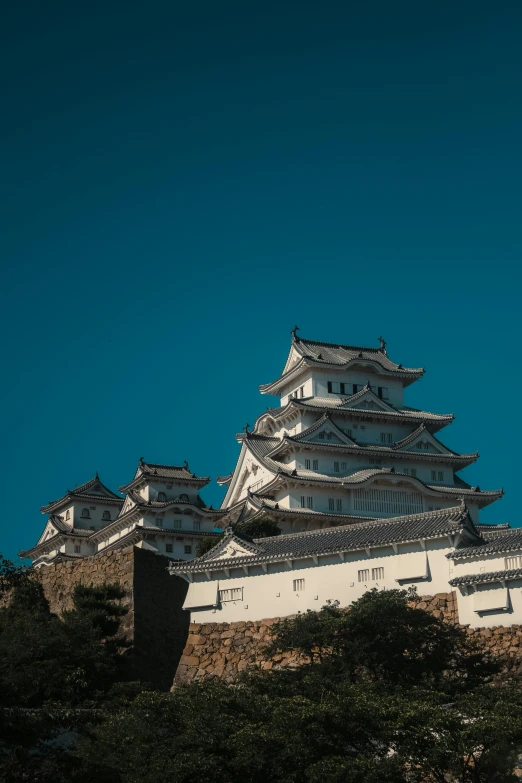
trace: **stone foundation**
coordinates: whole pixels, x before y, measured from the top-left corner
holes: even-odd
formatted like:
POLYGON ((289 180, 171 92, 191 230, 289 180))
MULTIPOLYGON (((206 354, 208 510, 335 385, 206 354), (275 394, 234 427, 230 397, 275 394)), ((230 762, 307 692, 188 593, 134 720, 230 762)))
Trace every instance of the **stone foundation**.
MULTIPOLYGON (((271 628, 279 619, 264 620, 227 623, 190 623, 187 642, 176 673, 175 685, 216 676, 228 682, 232 681, 243 671, 250 669, 281 669, 298 666, 299 662, 295 653, 291 652, 276 655, 269 660, 263 651, 271 640, 271 628)), ((488 629, 467 629, 467 633, 481 642, 492 655, 503 658, 504 664, 501 674, 503 682, 522 675, 522 626, 511 626, 488 629)), ((453 592, 421 597, 412 604, 429 612, 439 619, 452 624, 458 624, 457 594, 453 592)))
POLYGON ((34 571, 35 576, 41 581, 52 611, 58 614, 72 607, 72 592, 76 584, 98 586, 104 583, 118 583, 125 592, 121 602, 129 611, 122 618, 122 630, 125 637, 132 645, 129 652, 129 664, 132 676, 161 690, 169 690, 188 634, 189 614, 181 609, 189 585, 183 579, 169 575, 167 569, 169 561, 166 557, 135 547, 127 548, 73 561, 63 561, 34 571))

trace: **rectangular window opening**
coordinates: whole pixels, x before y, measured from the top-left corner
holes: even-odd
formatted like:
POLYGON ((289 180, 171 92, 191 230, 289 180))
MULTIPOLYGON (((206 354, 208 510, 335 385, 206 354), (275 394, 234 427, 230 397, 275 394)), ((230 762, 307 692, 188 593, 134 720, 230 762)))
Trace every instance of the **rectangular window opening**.
POLYGON ((238 601, 243 601, 243 587, 238 588, 231 588, 219 590, 219 602, 238 601))
POLYGON ((296 592, 300 592, 304 591, 305 587, 305 579, 303 578, 301 579, 297 579, 293 580, 293 591, 296 592))
POLYGON ((368 582, 370 574, 369 569, 363 569, 358 571, 358 582, 360 583, 364 582, 368 582))
POLYGON ((378 567, 376 568, 372 568, 372 581, 376 581, 383 580, 384 578, 384 567, 378 567))

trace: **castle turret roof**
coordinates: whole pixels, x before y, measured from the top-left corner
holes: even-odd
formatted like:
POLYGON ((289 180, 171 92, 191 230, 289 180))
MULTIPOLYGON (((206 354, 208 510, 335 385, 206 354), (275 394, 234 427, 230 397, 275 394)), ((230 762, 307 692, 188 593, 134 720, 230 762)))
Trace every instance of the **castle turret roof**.
POLYGON ((106 504, 123 505, 123 499, 104 485, 96 474, 94 478, 83 484, 71 490, 67 490, 66 494, 57 500, 51 501, 39 509, 43 513, 53 513, 68 503, 77 499, 81 500, 97 502, 102 502, 106 504))
POLYGON ((276 394, 287 384, 300 375, 303 370, 309 367, 318 368, 334 368, 339 369, 356 365, 373 366, 375 372, 382 375, 389 375, 402 378, 404 385, 408 385, 424 375, 424 368, 408 368, 394 362, 388 357, 384 341, 382 341, 379 348, 357 346, 304 339, 299 337, 294 332, 289 356, 282 375, 273 382, 259 386, 261 393, 276 394))

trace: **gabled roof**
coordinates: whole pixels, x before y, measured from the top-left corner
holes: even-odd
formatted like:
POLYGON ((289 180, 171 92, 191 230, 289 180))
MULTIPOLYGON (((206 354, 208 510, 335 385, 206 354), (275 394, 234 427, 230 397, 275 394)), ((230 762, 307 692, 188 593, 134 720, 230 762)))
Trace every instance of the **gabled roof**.
MULTIPOLYGON (((352 404, 369 392, 363 390, 349 397, 326 397, 292 398, 283 406, 269 409, 258 417, 255 427, 253 432, 259 432, 260 428, 267 418, 276 421, 294 416, 297 411, 312 411, 316 412, 329 410, 341 415, 348 416, 352 419, 356 419, 361 416, 390 421, 398 421, 419 424, 423 422, 429 425, 431 432, 440 429, 455 420, 453 414, 438 414, 405 406, 397 408, 388 403, 382 405, 377 409, 358 407, 352 404)), ((374 395, 376 400, 381 399, 374 395)))
POLYGON ((371 348, 301 339, 294 332, 289 357, 286 363, 284 372, 277 380, 259 387, 261 393, 275 394, 284 386, 300 375, 303 370, 309 367, 318 368, 330 367, 339 369, 360 363, 373 365, 375 371, 382 375, 390 375, 402 378, 405 386, 424 375, 424 368, 406 368, 392 361, 387 354, 383 340, 379 348, 371 348))
POLYGON ((67 490, 66 494, 57 500, 51 501, 46 505, 40 508, 41 513, 51 513, 66 504, 77 499, 82 500, 108 504, 120 505, 123 503, 123 499, 113 492, 101 482, 97 473, 96 476, 84 484, 71 490, 67 490))
POLYGON ((354 438, 349 436, 332 421, 330 412, 326 411, 314 424, 299 434, 291 436, 286 434, 282 437, 274 450, 268 453, 272 459, 290 444, 305 445, 309 443, 311 447, 343 452, 347 455, 358 454, 394 457, 398 456, 421 461, 427 458, 432 461, 436 459, 453 463, 458 463, 460 469, 478 460, 478 452, 467 454, 460 454, 453 451, 443 444, 431 434, 424 423, 408 436, 390 446, 378 444, 359 444, 354 438), (433 452, 419 451, 408 451, 405 447, 414 442, 423 435, 437 446, 441 451, 433 452), (327 424, 341 442, 311 440, 310 436, 317 432, 327 424))
POLYGON ((511 528, 493 531, 493 535, 489 536, 484 530, 484 525, 479 526, 481 535, 487 542, 477 546, 460 549, 456 549, 451 555, 452 560, 461 560, 493 554, 522 550, 522 528, 511 528))
POLYGON ((260 539, 252 539, 244 535, 240 536, 229 528, 220 544, 202 556, 181 566, 177 563, 170 568, 173 573, 203 572, 246 565, 252 565, 340 553, 422 539, 437 538, 458 533, 465 530, 471 538, 478 538, 466 508, 462 506, 383 520, 374 520, 362 523, 260 539), (235 545, 238 550, 237 554, 231 552, 235 545))
POLYGON ((141 458, 139 463, 133 480, 126 485, 119 487, 120 491, 125 493, 142 483, 148 481, 163 480, 175 483, 178 481, 184 484, 190 484, 199 488, 204 486, 210 482, 210 477, 198 477, 190 471, 187 462, 180 466, 176 465, 167 465, 155 463, 147 463, 141 458))
POLYGON ((282 463, 273 459, 270 455, 280 443, 279 438, 257 435, 253 433, 246 433, 237 436, 263 466, 274 474, 273 478, 263 486, 263 493, 267 494, 284 480, 289 480, 310 485, 317 484, 334 487, 361 485, 376 478, 392 478, 398 480, 403 480, 417 487, 421 490, 427 490, 429 494, 449 497, 456 496, 460 498, 469 497, 480 507, 487 505, 502 497, 504 490, 481 491, 479 487, 471 487, 461 480, 458 486, 439 484, 428 484, 417 477, 405 474, 394 468, 378 467, 362 468, 346 474, 333 476, 302 468, 291 470, 282 463))
MULTIPOLYGON (((21 558, 29 558, 33 559, 51 547, 51 549, 70 538, 88 538, 95 535, 95 531, 86 530, 78 528, 69 528, 62 524, 63 529, 59 529, 54 535, 44 540, 40 537, 38 543, 33 547, 27 550, 18 551, 21 558)), ((49 526, 47 522, 44 531, 49 526)))

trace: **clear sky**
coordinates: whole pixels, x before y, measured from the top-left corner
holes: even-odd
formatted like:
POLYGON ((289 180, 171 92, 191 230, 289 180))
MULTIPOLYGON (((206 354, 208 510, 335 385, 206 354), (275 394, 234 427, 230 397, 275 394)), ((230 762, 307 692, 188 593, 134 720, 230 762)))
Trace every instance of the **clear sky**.
MULTIPOLYGON (((520 524, 517 498, 520 372, 522 117, 522 3, 516 2, 386 0, 325 2, 178 2, 174 1, 28 2, 3 8, 0 53, 2 79, 0 248, 2 261, 2 449, 3 500, 0 551, 11 556, 36 542, 45 522, 38 507, 98 473, 112 489, 130 480, 139 458, 168 464, 188 460, 193 471, 214 477, 232 470, 239 450, 233 435, 275 401, 259 395, 256 384, 273 380, 282 368, 295 322, 310 339, 372 345, 382 333, 394 361, 427 368, 426 377, 407 390, 408 404, 457 415, 455 423, 441 432, 441 439, 458 452, 480 450, 481 460, 460 475, 483 489, 505 488, 506 498, 483 511, 482 520, 520 524)), ((224 493, 215 483, 202 492, 216 506, 224 493)))

